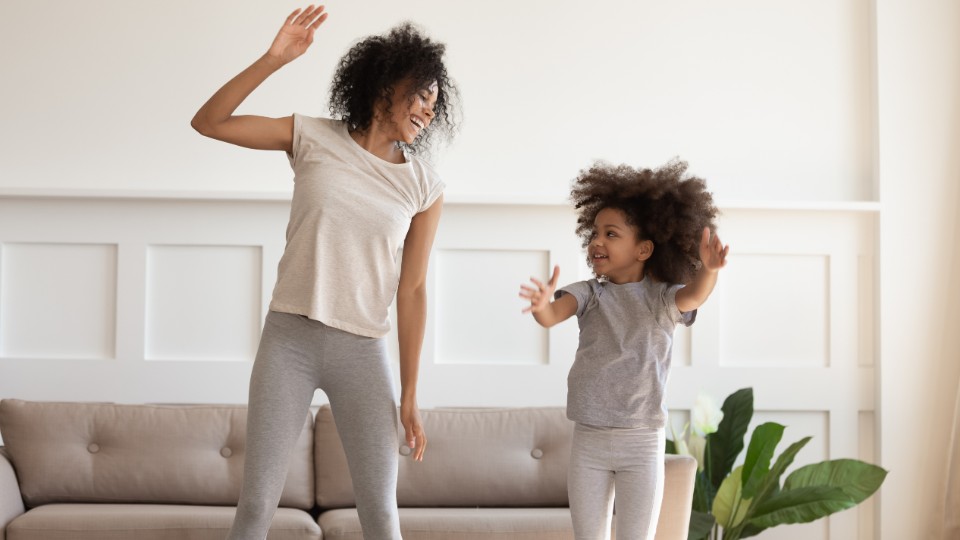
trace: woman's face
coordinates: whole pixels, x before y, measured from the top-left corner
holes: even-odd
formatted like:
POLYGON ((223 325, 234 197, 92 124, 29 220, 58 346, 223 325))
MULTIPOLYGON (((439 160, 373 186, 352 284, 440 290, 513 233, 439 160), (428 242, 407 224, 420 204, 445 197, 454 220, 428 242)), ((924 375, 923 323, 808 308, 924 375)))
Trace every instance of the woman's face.
POLYGON ((379 105, 380 111, 378 117, 385 128, 391 133, 394 140, 401 141, 407 144, 412 144, 417 138, 430 124, 434 117, 434 108, 438 95, 438 85, 435 81, 426 87, 416 88, 411 78, 403 78, 394 85, 390 111, 386 111, 387 103, 383 99, 379 105))

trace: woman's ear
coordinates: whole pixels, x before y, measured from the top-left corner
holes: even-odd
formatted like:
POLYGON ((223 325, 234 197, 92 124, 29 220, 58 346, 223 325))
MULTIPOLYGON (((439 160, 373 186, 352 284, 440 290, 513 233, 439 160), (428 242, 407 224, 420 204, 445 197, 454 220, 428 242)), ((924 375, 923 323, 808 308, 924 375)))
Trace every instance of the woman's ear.
POLYGON ((652 255, 654 251, 654 243, 650 240, 642 240, 638 243, 637 254, 637 261, 645 261, 649 259, 652 255))

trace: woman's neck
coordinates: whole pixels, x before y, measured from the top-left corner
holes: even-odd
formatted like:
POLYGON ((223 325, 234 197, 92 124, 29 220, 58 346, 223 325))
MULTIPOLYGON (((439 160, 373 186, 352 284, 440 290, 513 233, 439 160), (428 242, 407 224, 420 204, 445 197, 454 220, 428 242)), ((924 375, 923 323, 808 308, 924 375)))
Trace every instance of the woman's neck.
POLYGON ((355 130, 349 133, 356 143, 367 151, 383 160, 393 163, 401 164, 407 162, 402 150, 398 145, 396 140, 390 137, 387 133, 377 122, 373 122, 365 131, 355 130))

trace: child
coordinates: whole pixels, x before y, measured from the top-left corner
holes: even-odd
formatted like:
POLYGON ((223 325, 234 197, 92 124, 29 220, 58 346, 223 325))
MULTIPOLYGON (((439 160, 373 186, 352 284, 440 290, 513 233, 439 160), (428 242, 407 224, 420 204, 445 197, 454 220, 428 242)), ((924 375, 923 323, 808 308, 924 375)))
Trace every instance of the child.
POLYGON ((664 392, 670 366, 673 333, 677 324, 692 325, 697 309, 710 295, 729 250, 713 232, 717 210, 702 178, 685 177, 686 163, 674 161, 657 170, 598 164, 578 175, 571 196, 579 215, 577 230, 587 249, 588 263, 598 278, 567 285, 555 293, 560 269, 556 266, 547 285, 531 277, 533 286, 521 285, 520 296, 531 303, 523 312, 531 312, 538 323, 548 328, 577 314, 580 330, 579 346, 568 379, 567 417, 576 422, 568 478, 568 492, 576 540, 609 540, 615 487, 617 498, 617 540, 654 539, 662 496, 666 414, 664 392))

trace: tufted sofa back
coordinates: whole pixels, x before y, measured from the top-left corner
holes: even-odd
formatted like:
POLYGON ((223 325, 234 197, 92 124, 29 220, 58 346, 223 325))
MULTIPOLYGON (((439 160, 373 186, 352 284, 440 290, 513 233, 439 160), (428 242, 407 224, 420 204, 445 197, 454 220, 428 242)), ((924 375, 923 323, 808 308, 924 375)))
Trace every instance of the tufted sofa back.
MULTIPOLYGON (((564 506, 568 504, 566 479, 573 425, 566 417, 564 408, 486 409, 442 409, 420 410, 428 440, 426 453, 422 462, 414 462, 402 444, 403 435, 400 427, 400 463, 398 485, 398 503, 400 507, 564 506)), ((317 414, 315 428, 316 443, 317 501, 322 509, 354 506, 352 486, 344 454, 329 406, 322 406, 317 414)))
MULTIPOLYGON (((17 474, 24 502, 29 507, 58 502, 119 502, 236 505, 242 479, 245 443, 246 408, 242 406, 160 406, 77 403, 34 402, 7 399, 0 401, 0 427, 6 451, 17 474)), ((291 456, 290 466, 280 505, 308 510, 314 506, 313 421, 307 414, 300 437, 291 456)))

